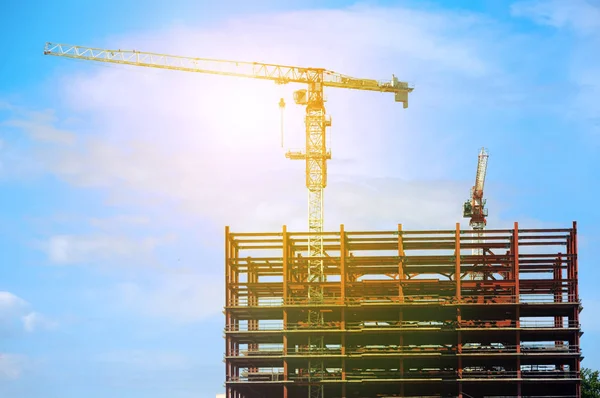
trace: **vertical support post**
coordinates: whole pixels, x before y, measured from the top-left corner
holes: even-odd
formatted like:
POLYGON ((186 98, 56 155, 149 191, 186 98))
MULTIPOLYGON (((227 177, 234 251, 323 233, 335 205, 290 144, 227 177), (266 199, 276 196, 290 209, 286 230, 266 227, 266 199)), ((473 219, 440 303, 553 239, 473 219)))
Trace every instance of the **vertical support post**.
POLYGON ((346 234, 343 223, 340 226, 340 285, 341 303, 345 309, 346 303, 346 292, 347 272, 346 265, 347 252, 348 250, 346 244, 346 234))
MULTIPOLYGON (((289 266, 289 260, 290 256, 289 249, 289 240, 286 225, 283 225, 282 232, 282 243, 283 247, 282 256, 283 290, 283 303, 285 307, 288 303, 288 296, 289 292, 288 285, 290 277, 289 266)), ((284 313, 286 312, 284 307, 284 313)))
POLYGON ((514 227, 513 231, 511 252, 513 255, 513 265, 514 285, 516 309, 516 319, 515 321, 517 330, 516 333, 516 351, 517 355, 516 360, 516 367, 518 382, 517 381, 518 395, 520 398, 521 394, 521 359, 520 352, 521 354, 520 311, 520 277, 519 254, 519 237, 518 222, 514 222, 514 227))
MULTIPOLYGON (((554 289, 554 303, 559 303, 563 302, 563 295, 562 268, 563 264, 562 253, 558 253, 558 255, 554 265, 553 277, 554 289)), ((565 319, 561 316, 554 316, 554 328, 561 328, 565 319)), ((563 345, 563 341, 555 340, 555 346, 557 347, 563 345)), ((564 365, 560 367, 564 369, 564 365)))
MULTIPOLYGON (((571 244, 572 262, 573 272, 572 281, 574 285, 574 295, 573 302, 579 303, 578 284, 578 258, 577 235, 577 222, 573 220, 573 226, 571 244)), ((573 320, 579 328, 579 307, 573 311, 573 320)), ((579 358, 576 362, 576 377, 580 377, 581 366, 579 358)), ((580 334, 578 330, 575 334, 575 342, 579 350, 580 348, 580 334)), ((581 398, 581 382, 578 382, 576 386, 576 396, 581 398)))
POLYGON ((461 264, 460 233, 460 223, 456 223, 455 242, 455 271, 456 291, 455 295, 458 302, 460 302, 462 298, 461 297, 461 264))
MULTIPOLYGON (((259 300, 254 288, 258 283, 258 267, 248 257, 247 283, 248 282, 247 296, 248 306, 258 306, 258 302, 259 300)), ((251 331, 255 331, 259 330, 259 320, 255 318, 247 320, 248 330, 251 331)), ((248 350, 250 351, 257 352, 259 349, 259 345, 253 342, 248 344, 248 350)), ((254 366, 248 368, 248 373, 254 373, 258 372, 258 368, 254 366)))
POLYGON ((517 355, 516 360, 516 366, 517 376, 520 380, 521 378, 521 342, 520 319, 520 303, 516 308, 516 325, 517 329, 516 334, 516 351, 517 355))
POLYGON ((226 306, 231 305, 230 298, 230 292, 229 285, 231 272, 230 271, 230 258, 231 254, 230 249, 230 235, 229 226, 226 226, 225 229, 225 285, 226 297, 225 304, 226 306))
MULTIPOLYGON (((283 278, 282 282, 283 288, 283 362, 283 380, 288 382, 288 375, 289 373, 287 357, 288 353, 288 339, 286 331, 288 328, 288 315, 286 307, 288 303, 288 293, 289 271, 289 245, 287 229, 286 225, 283 225, 282 232, 282 270, 283 278)), ((283 398, 288 398, 288 388, 287 384, 284 384, 283 389, 283 398)))
POLYGON ((403 239, 402 224, 398 224, 398 254, 399 258, 398 265, 398 299, 400 303, 404 303, 403 280, 405 279, 404 270, 404 258, 405 254, 404 250, 403 239))
MULTIPOLYGON (((456 310, 457 324, 457 354, 462 354, 462 336, 460 328, 462 321, 460 305, 462 301, 461 272, 461 250, 460 223, 456 223, 455 240, 455 278, 456 286, 455 299, 458 305, 456 310)), ((457 355, 458 379, 462 378, 462 357, 457 355)), ((462 397, 462 383, 459 382, 459 397, 462 397)))
MULTIPOLYGON (((398 265, 398 299, 401 304, 405 302, 403 287, 403 283, 405 278, 404 267, 404 260, 405 254, 403 236, 403 228, 402 224, 398 224, 398 254, 399 258, 398 265)), ((399 363, 400 378, 404 379, 404 362, 403 358, 400 358, 399 363)), ((404 333, 400 333, 399 342, 400 350, 404 352, 404 333)), ((403 323, 403 308, 401 307, 399 311, 398 318, 401 328, 403 323)), ((400 394, 404 397, 404 381, 403 379, 400 386, 401 388, 400 394)))
POLYGON ((513 264, 514 267, 513 271, 515 287, 515 303, 520 304, 520 278, 519 255, 519 241, 518 222, 514 222, 513 239, 513 243, 511 251, 514 257, 513 264))
MULTIPOLYGON (((347 276, 346 263, 347 252, 348 250, 346 244, 346 234, 343 223, 340 226, 340 284, 341 314, 341 325, 340 326, 342 331, 346 331, 346 280, 347 276)), ((346 357, 347 353, 346 346, 346 334, 342 332, 341 339, 342 371, 342 380, 346 381, 346 357)), ((346 398, 346 384, 342 384, 342 398, 346 398)))
MULTIPOLYGON (((230 286, 232 289, 231 294, 233 303, 236 305, 240 305, 239 298, 239 293, 237 292, 237 288, 239 285, 239 270, 237 267, 237 261, 236 262, 236 267, 231 266, 230 271, 230 286), (235 292, 234 293, 233 288, 235 288, 235 292)), ((239 249, 233 241, 230 234, 230 238, 229 240, 231 244, 230 249, 230 256, 231 260, 238 260, 239 258, 239 249)), ((236 365, 232 365, 232 376, 236 379, 234 380, 239 380, 240 376, 240 368, 236 365)), ((233 327, 236 328, 233 330, 239 330, 239 319, 235 318, 232 318, 233 327)), ((233 341, 233 349, 237 352, 239 352, 239 343, 233 341)), ((242 395, 234 388, 235 395, 236 394, 238 398, 242 395)))
POLYGON ((572 242, 573 240, 573 231, 572 229, 567 239, 567 256, 566 260, 567 268, 568 289, 568 293, 567 302, 574 302, 575 292, 574 266, 574 255, 572 242))
MULTIPOLYGON (((248 259, 248 266, 247 277, 248 287, 247 294, 248 306, 258 306, 258 302, 259 300, 254 288, 258 283, 258 267, 253 262, 248 259)), ((259 330, 259 320, 254 318, 247 321, 249 331, 254 331, 259 330)), ((248 351, 258 352, 260 346, 256 343, 252 343, 248 344, 248 351)), ((249 367, 248 370, 249 373, 254 373, 258 372, 258 367, 249 367)))
MULTIPOLYGON (((229 226, 225 226, 225 231, 225 302, 225 328, 227 331, 231 324, 231 314, 228 308, 231 304, 230 285, 230 251, 229 226)), ((231 338, 225 333, 226 378, 225 377, 226 383, 230 381, 232 373, 231 361, 226 358, 232 354, 231 338)), ((226 394, 227 398, 233 398, 232 387, 226 384, 226 394)))
MULTIPOLYGON (((404 357, 400 357, 399 363, 400 379, 404 379, 404 375, 405 371, 404 366, 405 365, 404 361, 404 357)), ((404 352, 405 348, 404 335, 405 334, 401 332, 399 338, 399 345, 401 352, 404 352)), ((398 318, 400 325, 400 329, 401 327, 402 329, 404 316, 402 307, 399 312, 398 318)), ((402 390, 402 396, 404 393, 404 380, 402 380, 401 384, 402 390)))
POLYGON ((579 301, 578 286, 578 251, 577 245, 578 247, 577 238, 577 222, 573 220, 573 250, 574 258, 573 256, 574 262, 574 275, 573 275, 575 282, 575 301, 577 302, 579 301))

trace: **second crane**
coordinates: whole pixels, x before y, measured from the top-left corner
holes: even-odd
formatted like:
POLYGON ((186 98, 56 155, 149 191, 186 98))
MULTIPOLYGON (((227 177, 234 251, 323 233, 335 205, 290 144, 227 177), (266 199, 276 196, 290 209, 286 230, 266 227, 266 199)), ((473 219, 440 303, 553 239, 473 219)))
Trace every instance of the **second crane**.
MULTIPOLYGON (((475 184, 471 189, 470 199, 464 203, 463 210, 463 216, 470 219, 470 225, 473 230, 475 247, 472 254, 475 256, 481 256, 484 254, 483 245, 483 231, 486 225, 486 218, 488 215, 488 209, 485 207, 486 201, 483 197, 484 193, 484 186, 487 169, 488 159, 489 155, 485 148, 481 148, 478 156, 478 160, 475 184)), ((471 279, 483 279, 483 272, 474 272, 470 274, 471 279)), ((483 264, 479 264, 478 267, 483 267, 483 264)))

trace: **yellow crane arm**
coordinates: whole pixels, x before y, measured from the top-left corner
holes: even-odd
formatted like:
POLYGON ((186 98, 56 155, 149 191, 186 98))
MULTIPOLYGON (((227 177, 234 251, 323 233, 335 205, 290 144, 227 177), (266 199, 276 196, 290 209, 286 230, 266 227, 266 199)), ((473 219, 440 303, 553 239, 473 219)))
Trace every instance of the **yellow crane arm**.
POLYGON ((279 84, 317 82, 322 79, 322 86, 372 91, 395 93, 395 100, 403 103, 404 108, 408 108, 408 93, 414 90, 405 82, 400 82, 394 75, 391 81, 381 81, 356 78, 320 68, 310 68, 261 63, 178 56, 132 50, 117 50, 94 48, 65 44, 45 43, 44 55, 49 55, 111 63, 211 74, 272 80, 279 84))

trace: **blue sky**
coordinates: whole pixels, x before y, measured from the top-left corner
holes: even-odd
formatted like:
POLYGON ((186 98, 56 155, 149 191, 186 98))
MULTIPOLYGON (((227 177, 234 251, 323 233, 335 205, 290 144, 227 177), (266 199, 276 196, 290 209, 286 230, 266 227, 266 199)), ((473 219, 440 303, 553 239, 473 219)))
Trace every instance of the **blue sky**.
MULTIPOLYGON (((185 55, 321 66, 353 76, 386 79, 393 73, 416 86, 405 111, 387 95, 329 90, 328 112, 332 115, 330 178, 325 196, 326 227, 335 229, 343 222, 347 229, 411 228, 448 228, 461 219, 461 207, 473 182, 478 148, 486 146, 490 153, 486 192, 492 227, 509 228, 515 220, 528 227, 569 227, 577 219, 580 230, 580 289, 584 305, 584 366, 600 368, 600 322, 592 314, 600 299, 595 283, 600 276, 594 259, 600 258, 600 212, 597 207, 600 140, 600 3, 596 1, 389 1, 385 2, 301 1, 207 2, 177 0, 159 1, 48 2, 11 3, 3 7, 0 39, 7 50, 0 65, 0 302, 0 396, 32 398, 106 397, 211 397, 222 390, 223 226, 249 231, 305 228, 306 206, 302 164, 287 161, 279 144, 279 97, 291 98, 293 87, 278 87, 267 83, 172 72, 115 67, 42 56, 45 41, 171 53, 185 55)), ((289 105, 286 111, 286 148, 302 146, 302 111, 289 105)))

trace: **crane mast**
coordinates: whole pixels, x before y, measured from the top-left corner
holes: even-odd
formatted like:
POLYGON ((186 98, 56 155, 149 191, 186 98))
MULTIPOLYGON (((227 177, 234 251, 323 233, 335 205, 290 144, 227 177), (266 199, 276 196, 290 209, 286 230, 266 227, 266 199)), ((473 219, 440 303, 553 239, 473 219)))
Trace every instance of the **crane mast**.
MULTIPOLYGON (((297 104, 306 106, 305 124, 306 132, 305 153, 288 151, 285 157, 295 160, 304 160, 306 169, 306 184, 308 191, 308 258, 307 262, 308 302, 317 305, 323 302, 324 297, 323 284, 326 280, 324 268, 323 224, 324 220, 323 201, 323 191, 327 184, 327 161, 332 157, 326 146, 326 129, 332 122, 327 118, 324 103, 324 87, 330 87, 393 93, 396 102, 403 102, 403 108, 408 108, 408 95, 413 89, 405 82, 400 82, 393 74, 391 81, 381 81, 351 77, 321 68, 311 68, 262 63, 176 56, 132 50, 114 50, 62 44, 46 43, 44 54, 76 59, 209 74, 270 80, 278 84, 297 83, 307 84, 306 90, 299 90, 294 93, 294 99, 297 104)), ((323 385, 319 382, 325 374, 324 362, 311 360, 308 365, 309 377, 309 398, 322 398, 324 394, 323 385)), ((308 341, 310 350, 321 351, 325 348, 323 336, 311 336, 308 341)), ((317 326, 324 322, 322 311, 308 310, 308 320, 310 325, 317 326)), ((286 106, 284 102, 280 102, 280 107, 286 106)))
MULTIPOLYGON (((476 246, 472 251, 473 256, 483 256, 483 231, 486 225, 486 219, 488 212, 485 206, 486 202, 483 198, 485 177, 486 177, 487 165, 489 155, 485 148, 481 148, 478 157, 478 161, 475 184, 471 189, 471 198, 463 205, 463 216, 470 219, 470 225, 473 230, 473 240, 476 246)), ((483 273, 479 272, 470 273, 472 279, 483 279, 483 273)), ((478 264, 481 266, 484 264, 478 264)))
MULTIPOLYGON (((323 205, 323 195, 326 185, 328 152, 326 146, 326 129, 327 125, 321 72, 317 72, 315 81, 308 84, 305 122, 306 132, 306 150, 305 154, 306 170, 306 185, 308 189, 308 215, 309 239, 308 246, 309 250, 308 267, 308 302, 312 304, 322 304, 324 297, 322 285, 327 279, 324 271, 323 222, 324 218, 323 205)), ((318 382, 325 374, 325 368, 322 360, 318 361, 309 360, 308 366, 309 372, 309 380, 314 377, 318 382)), ((309 350, 319 352, 325 349, 324 336, 311 336, 308 341, 309 350)), ((309 398, 324 398, 324 387, 322 383, 309 384, 309 398)), ((320 325, 324 323, 323 312, 308 310, 308 325, 320 325)), ((295 156, 288 152, 287 157, 291 159, 299 158, 298 154, 295 156)))

